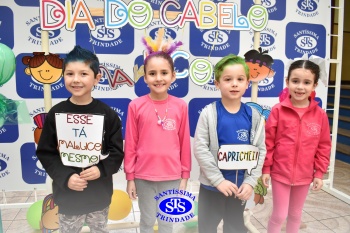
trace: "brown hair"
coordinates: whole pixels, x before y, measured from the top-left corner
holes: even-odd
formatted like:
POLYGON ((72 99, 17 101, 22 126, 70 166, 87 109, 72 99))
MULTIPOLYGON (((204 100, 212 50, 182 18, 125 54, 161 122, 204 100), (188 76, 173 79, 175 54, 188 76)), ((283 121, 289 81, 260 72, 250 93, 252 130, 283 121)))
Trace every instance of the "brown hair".
POLYGON ((47 55, 46 56, 44 52, 33 52, 33 56, 25 56, 22 58, 22 62, 24 65, 28 65, 31 68, 36 68, 42 65, 45 61, 45 60, 53 67, 58 69, 62 68, 63 63, 63 59, 58 56, 60 55, 50 53, 47 55))
POLYGON ((174 71, 174 64, 173 60, 169 54, 165 52, 161 51, 157 52, 155 52, 149 55, 148 55, 144 61, 144 72, 146 75, 146 67, 149 60, 155 57, 159 57, 163 58, 168 61, 168 62, 170 66, 172 71, 174 71))
POLYGON ((308 60, 298 60, 294 62, 290 65, 288 72, 287 80, 289 80, 291 73, 294 69, 303 68, 311 71, 311 73, 315 75, 314 80, 314 81, 317 85, 320 75, 320 67, 316 64, 315 63, 308 60))

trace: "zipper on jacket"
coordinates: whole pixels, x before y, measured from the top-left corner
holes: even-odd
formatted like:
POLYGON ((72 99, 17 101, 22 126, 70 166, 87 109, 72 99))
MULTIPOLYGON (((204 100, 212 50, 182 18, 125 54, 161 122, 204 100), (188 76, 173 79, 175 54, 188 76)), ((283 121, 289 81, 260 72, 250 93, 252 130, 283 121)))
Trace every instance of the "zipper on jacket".
POLYGON ((301 127, 301 123, 302 117, 300 118, 299 116, 299 120, 298 133, 297 144, 294 160, 293 168, 293 172, 292 181, 291 179, 292 184, 291 185, 293 186, 295 182, 295 174, 296 166, 299 155, 300 141, 301 127))
POLYGON ((298 141, 297 145, 296 152, 294 160, 293 169, 292 173, 293 173, 290 186, 294 186, 295 184, 295 171, 296 165, 298 154, 300 144, 300 140, 301 128, 302 119, 308 112, 312 112, 310 111, 318 105, 315 105, 311 107, 313 108, 308 108, 306 112, 305 111, 301 118, 298 113, 291 107, 287 105, 282 105, 282 106, 290 109, 294 112, 296 113, 299 118, 298 135, 298 141))

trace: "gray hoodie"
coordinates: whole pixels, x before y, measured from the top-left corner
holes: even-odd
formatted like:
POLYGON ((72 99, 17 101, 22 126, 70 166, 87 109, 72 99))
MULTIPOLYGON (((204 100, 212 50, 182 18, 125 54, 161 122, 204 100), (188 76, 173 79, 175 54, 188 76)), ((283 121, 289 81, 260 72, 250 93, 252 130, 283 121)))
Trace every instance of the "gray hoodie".
MULTIPOLYGON (((213 102, 204 108, 201 113, 198 121, 194 138, 194 154, 200 166, 200 173, 199 180, 202 184, 216 187, 225 179, 217 165, 217 155, 219 148, 217 129, 217 117, 216 102, 213 102)), ((265 131, 264 127, 265 121, 261 114, 256 109, 252 108, 252 122, 250 142, 253 145, 259 148, 260 153, 257 167, 252 170, 251 175, 248 175, 246 171, 243 183, 246 183, 250 185, 254 188, 257 182, 257 180, 261 175, 262 168, 266 154, 265 137, 265 131)))

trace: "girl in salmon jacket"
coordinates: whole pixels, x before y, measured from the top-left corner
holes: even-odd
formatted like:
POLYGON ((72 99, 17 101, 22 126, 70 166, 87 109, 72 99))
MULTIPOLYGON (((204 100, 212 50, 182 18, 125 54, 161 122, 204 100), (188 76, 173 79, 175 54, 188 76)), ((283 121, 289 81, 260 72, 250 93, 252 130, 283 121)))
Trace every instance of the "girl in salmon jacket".
POLYGON ((293 233, 298 232, 301 220, 302 211, 311 182, 312 184, 312 190, 320 190, 323 185, 323 174, 326 173, 329 163, 331 144, 329 124, 327 114, 310 95, 314 92, 320 77, 320 66, 309 60, 297 60, 290 65, 286 82, 289 93, 285 99, 273 107, 267 121, 265 129, 266 135, 266 143, 267 153, 262 171, 263 175, 262 178, 265 186, 268 187, 270 176, 271 180, 273 201, 273 211, 268 223, 268 233, 280 232, 282 224, 287 217, 286 233, 293 233))

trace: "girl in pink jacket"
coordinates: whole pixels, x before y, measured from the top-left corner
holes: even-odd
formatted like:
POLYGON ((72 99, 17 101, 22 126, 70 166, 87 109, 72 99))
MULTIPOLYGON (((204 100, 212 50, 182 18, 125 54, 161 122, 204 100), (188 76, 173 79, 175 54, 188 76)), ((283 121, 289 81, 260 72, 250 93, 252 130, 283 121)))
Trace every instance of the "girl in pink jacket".
POLYGON ((316 64, 308 60, 297 60, 290 65, 286 82, 289 92, 288 97, 278 104, 273 107, 266 124, 266 145, 267 153, 262 172, 262 178, 265 186, 268 187, 270 177, 271 177, 273 204, 273 211, 268 223, 268 233, 280 232, 282 224, 287 217, 287 224, 286 229, 287 233, 294 233, 298 231, 300 225, 303 206, 311 183, 313 183, 312 190, 320 190, 323 185, 322 178, 328 167, 331 145, 330 132, 328 118, 325 111, 319 107, 317 102, 310 96, 317 86, 320 75, 320 67, 316 64))

